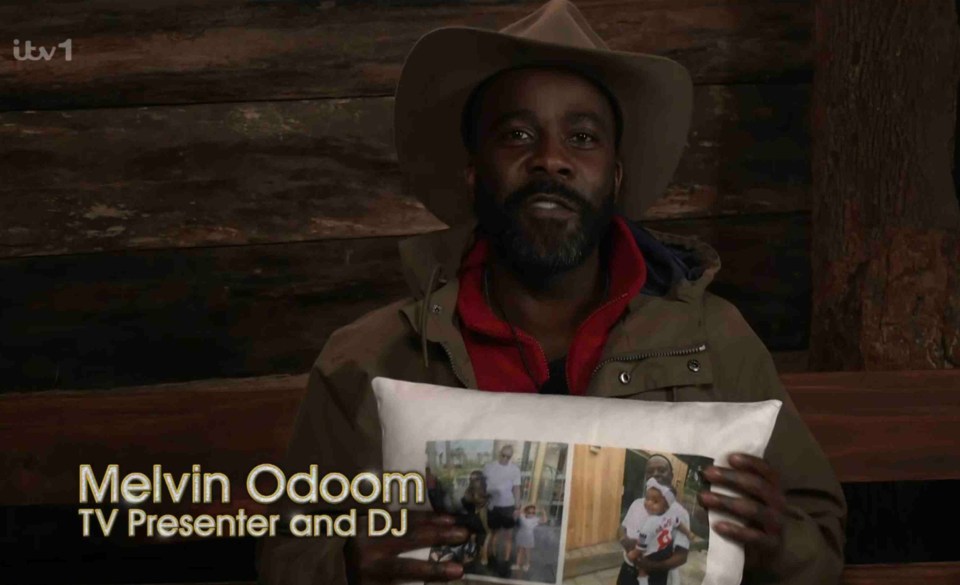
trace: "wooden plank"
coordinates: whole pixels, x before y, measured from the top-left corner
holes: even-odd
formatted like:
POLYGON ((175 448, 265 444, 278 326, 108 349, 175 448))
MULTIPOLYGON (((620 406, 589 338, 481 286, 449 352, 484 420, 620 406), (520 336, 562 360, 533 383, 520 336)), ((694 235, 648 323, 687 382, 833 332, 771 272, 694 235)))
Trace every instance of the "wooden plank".
POLYGON ((842 585, 899 585, 905 583, 920 583, 932 585, 956 585, 960 580, 960 563, 952 562, 942 563, 918 563, 898 565, 846 565, 841 581, 842 585))
MULTIPOLYGON (((61 254, 93 251, 265 243, 412 234, 444 227, 413 198, 403 195, 392 139, 392 98, 350 99, 0 114, 0 218, 0 257, 61 254)), ((647 220, 808 210, 809 144, 805 113, 809 96, 809 85, 739 85, 698 87, 689 147, 664 198, 647 213, 647 220)))
MULTIPOLYGON (((115 387, 221 377, 239 377, 307 371, 330 332, 375 308, 407 295, 396 251, 397 238, 374 238, 291 244, 106 253, 0 260, 0 348, 0 391, 115 387)), ((804 252, 810 225, 804 214, 651 223, 651 227, 700 236, 716 246, 725 264, 712 288, 738 305, 748 321, 773 350, 805 348, 808 318, 809 273, 804 252)))
MULTIPOLYGON (((570 499, 567 504, 568 522, 565 549, 567 553, 571 550, 616 540, 620 519, 620 509, 626 451, 621 448, 605 448, 596 453, 591 453, 589 445, 578 444, 573 446, 570 499)), ((566 567, 563 574, 568 579, 573 573, 566 567)))
MULTIPOLYGON (((229 380, 225 379, 90 392, 68 391, 0 395, 0 475, 0 505, 76 504, 78 465, 85 462, 100 470, 112 462, 121 466, 121 472, 149 472, 151 464, 160 463, 169 471, 181 473, 197 462, 206 470, 226 472, 240 495, 247 472, 258 463, 278 460, 286 447, 294 416, 306 384, 306 375, 229 380)), ((843 482, 960 479, 960 454, 955 446, 960 419, 960 371, 937 371, 789 374, 781 378, 843 482)))
POLYGON ((888 371, 785 374, 781 376, 805 421, 830 457, 831 462, 844 482, 960 479, 960 370, 932 370, 928 371, 888 371))
POLYGON ((0 314, 0 369, 6 374, 0 384, 5 389, 89 388, 169 382, 225 376, 234 377, 307 371, 330 332, 371 310, 407 294, 393 237, 297 244, 27 258, 0 262, 0 304, 4 309, 0 314))
POLYGON ((150 474, 154 463, 177 475, 191 471, 191 465, 199 464, 204 471, 225 473, 230 478, 234 501, 230 505, 212 506, 226 511, 242 507, 252 510, 258 507, 245 497, 245 481, 248 471, 261 462, 280 462, 292 431, 292 424, 306 385, 306 376, 279 376, 244 379, 221 380, 135 388, 92 393, 76 391, 6 395, 0 398, 0 436, 6 446, 1 457, 4 475, 0 480, 0 500, 5 504, 76 503, 80 464, 90 464, 99 476, 109 463, 120 465, 120 476, 135 471, 150 474))
MULTIPOLYGON (((96 0, 79 5, 71 2, 45 3, 42 8, 21 1, 0 6, 0 39, 21 40, 21 57, 27 43, 49 49, 70 39, 71 61, 60 47, 50 60, 17 61, 8 45, 0 55, 0 110, 44 109, 180 103, 390 95, 394 90, 404 58, 419 36, 440 26, 462 25, 498 29, 532 12, 543 2, 507 0, 503 2, 423 0, 297 2, 293 0, 236 4, 219 0, 166 0, 132 4, 118 0, 96 0)), ((686 65, 699 83, 810 78, 812 10, 810 1, 737 0, 721 3, 710 0, 581 0, 577 6, 612 49, 666 55, 686 65)))

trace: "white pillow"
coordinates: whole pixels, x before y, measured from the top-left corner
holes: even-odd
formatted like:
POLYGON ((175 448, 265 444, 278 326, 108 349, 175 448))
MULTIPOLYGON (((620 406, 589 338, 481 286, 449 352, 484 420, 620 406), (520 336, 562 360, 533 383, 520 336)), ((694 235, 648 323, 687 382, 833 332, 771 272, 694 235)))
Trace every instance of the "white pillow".
MULTIPOLYGON (((564 443, 568 448, 564 503, 556 583, 562 583, 568 516, 566 505, 570 499, 574 446, 578 444, 711 458, 718 466, 728 466, 727 455, 738 452, 763 456, 782 403, 775 400, 752 403, 714 403, 698 402, 674 403, 590 397, 486 392, 399 381, 380 377, 372 382, 378 405, 383 435, 383 470, 425 473, 427 443, 436 441, 495 440, 564 443)), ((716 520, 732 520, 725 514, 710 512, 708 548, 703 585, 735 585, 741 582, 744 559, 742 547, 713 531, 716 520)), ((511 577, 508 582, 531 582, 521 577, 511 577)), ((419 551, 411 557, 427 558, 427 551, 419 551)), ((717 493, 731 493, 721 488, 712 487, 717 493)), ((622 474, 613 481, 623 481, 622 474)))

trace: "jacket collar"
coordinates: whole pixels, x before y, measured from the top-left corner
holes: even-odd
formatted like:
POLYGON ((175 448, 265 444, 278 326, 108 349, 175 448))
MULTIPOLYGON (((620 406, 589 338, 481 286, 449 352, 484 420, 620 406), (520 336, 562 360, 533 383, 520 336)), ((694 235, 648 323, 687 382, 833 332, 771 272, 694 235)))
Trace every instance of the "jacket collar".
MULTIPOLYGON (((476 387, 476 380, 464 341, 456 321, 456 305, 459 289, 458 270, 463 259, 475 242, 475 222, 410 238, 399 243, 404 275, 411 289, 414 300, 400 309, 419 339, 425 367, 429 367, 428 341, 438 343, 444 348, 461 383, 467 387, 476 387)), ((720 267, 719 256, 712 247, 694 238, 651 231, 631 222, 627 222, 647 263, 647 281, 643 289, 629 302, 626 319, 635 311, 640 318, 643 306, 650 304, 663 306, 663 301, 675 300, 685 304, 698 303, 720 267)), ((630 332, 622 332, 609 338, 603 359, 622 345, 645 347, 647 339, 635 339, 630 332)), ((648 314, 640 321, 654 327, 661 320, 648 314)), ((682 339, 688 345, 693 339, 682 339)))
MULTIPOLYGON (((647 264, 647 279, 644 287, 631 304, 635 306, 643 296, 660 296, 690 302, 698 300, 721 267, 719 256, 711 246, 695 238, 650 230, 633 221, 626 221, 647 264)), ((403 272, 415 300, 424 298, 431 276, 439 265, 439 274, 434 285, 443 285, 454 279, 466 254, 471 250, 475 241, 475 221, 448 229, 415 236, 402 241, 399 246, 403 272)))

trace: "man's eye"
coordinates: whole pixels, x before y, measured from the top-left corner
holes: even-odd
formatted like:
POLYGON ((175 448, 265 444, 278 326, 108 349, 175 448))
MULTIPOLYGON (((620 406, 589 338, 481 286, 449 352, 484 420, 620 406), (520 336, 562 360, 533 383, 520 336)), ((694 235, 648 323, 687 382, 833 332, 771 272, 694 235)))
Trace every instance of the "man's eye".
POLYGON ((512 129, 505 132, 505 137, 510 140, 519 141, 526 140, 531 138, 531 134, 527 131, 522 129, 512 129))
POLYGON ((590 145, 596 142, 596 138, 591 134, 584 132, 578 132, 573 135, 573 141, 580 144, 585 145, 590 145))

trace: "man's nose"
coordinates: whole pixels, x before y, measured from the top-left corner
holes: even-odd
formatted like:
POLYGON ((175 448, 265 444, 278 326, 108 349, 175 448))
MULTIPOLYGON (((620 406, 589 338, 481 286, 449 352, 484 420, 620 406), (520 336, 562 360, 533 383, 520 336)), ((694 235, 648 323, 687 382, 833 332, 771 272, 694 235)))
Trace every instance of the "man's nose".
POLYGON ((528 169, 531 174, 540 173, 545 173, 552 176, 557 175, 567 178, 573 174, 573 168, 566 147, 560 137, 545 133, 537 143, 528 165, 528 169))

